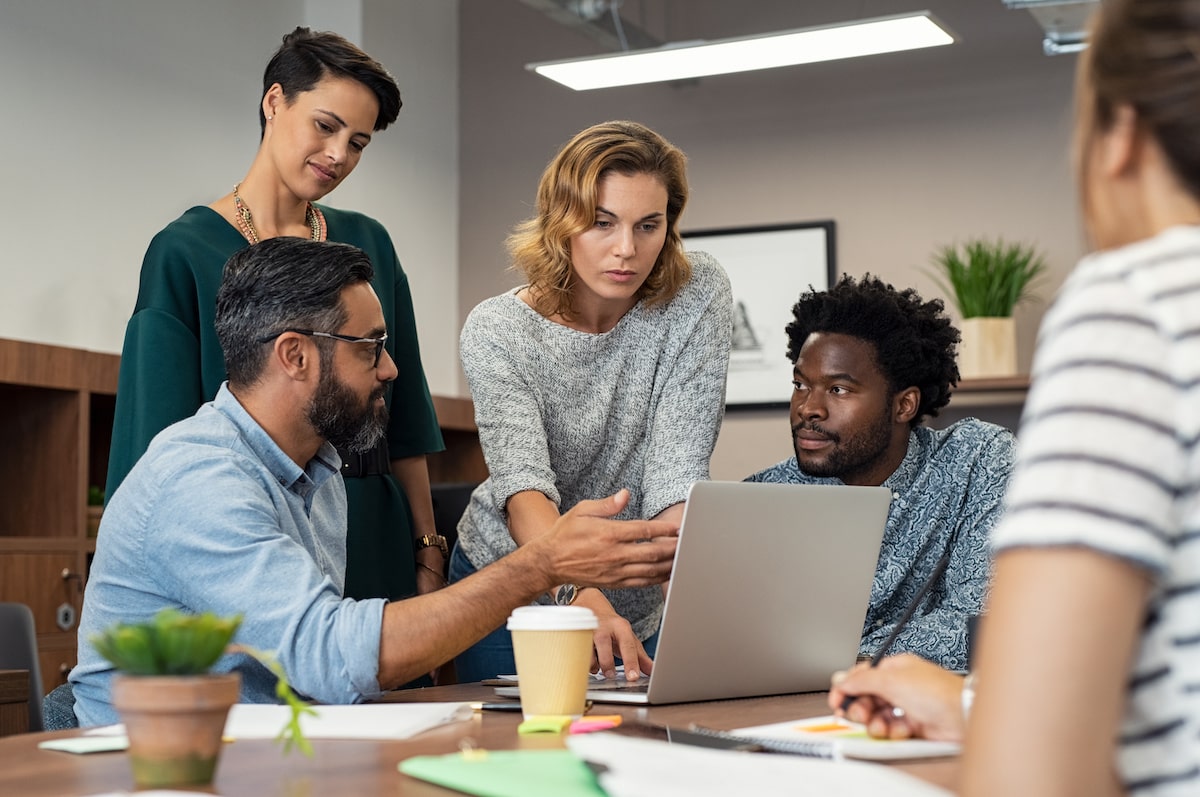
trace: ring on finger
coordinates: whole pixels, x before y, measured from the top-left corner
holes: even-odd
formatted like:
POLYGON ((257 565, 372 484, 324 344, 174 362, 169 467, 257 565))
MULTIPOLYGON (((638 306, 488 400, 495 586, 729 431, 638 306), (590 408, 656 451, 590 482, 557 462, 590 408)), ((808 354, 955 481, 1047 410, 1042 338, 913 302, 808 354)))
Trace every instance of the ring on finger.
POLYGON ((891 710, 891 716, 896 719, 904 719, 906 716, 906 712, 901 707, 895 706, 891 710))

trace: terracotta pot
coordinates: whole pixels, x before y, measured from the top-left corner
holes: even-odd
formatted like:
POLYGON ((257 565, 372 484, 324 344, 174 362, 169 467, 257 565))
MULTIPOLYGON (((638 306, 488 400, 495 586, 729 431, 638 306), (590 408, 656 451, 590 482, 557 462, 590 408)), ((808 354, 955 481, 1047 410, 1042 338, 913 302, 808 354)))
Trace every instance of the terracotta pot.
POLYGON ((112 684, 112 701, 126 727, 130 745, 128 752, 136 784, 140 787, 166 787, 191 784, 207 784, 212 782, 222 745, 223 730, 229 709, 239 698, 240 674, 230 673, 195 676, 143 676, 115 675, 112 684))

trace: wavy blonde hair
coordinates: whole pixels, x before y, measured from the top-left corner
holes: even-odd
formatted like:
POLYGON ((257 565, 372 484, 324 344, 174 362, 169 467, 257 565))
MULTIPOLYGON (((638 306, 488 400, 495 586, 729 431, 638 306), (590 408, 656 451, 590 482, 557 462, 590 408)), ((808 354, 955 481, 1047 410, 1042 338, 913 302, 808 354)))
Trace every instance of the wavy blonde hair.
POLYGON ((572 138, 549 163, 539 182, 535 215, 517 226, 506 242, 514 269, 522 273, 528 282, 535 309, 546 316, 559 315, 568 319, 573 313, 573 278, 570 239, 594 225, 600 181, 613 172, 628 176, 647 174, 659 179, 667 191, 666 234, 664 245, 652 270, 636 296, 652 304, 671 299, 691 277, 691 267, 684 253, 677 223, 687 201, 686 156, 666 139, 643 125, 628 121, 611 121, 587 128, 572 138))

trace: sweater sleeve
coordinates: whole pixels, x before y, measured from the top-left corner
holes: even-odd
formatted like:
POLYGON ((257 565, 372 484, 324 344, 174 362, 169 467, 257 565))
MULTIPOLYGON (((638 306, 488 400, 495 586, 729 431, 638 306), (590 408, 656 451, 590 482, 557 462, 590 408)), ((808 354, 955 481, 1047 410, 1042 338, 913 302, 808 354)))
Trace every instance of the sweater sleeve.
POLYGON ((643 516, 652 517, 668 507, 685 500, 691 482, 708 479, 710 461, 724 414, 726 381, 732 337, 732 295, 728 277, 715 259, 705 253, 690 253, 694 263, 694 281, 676 301, 684 301, 687 323, 681 325, 685 331, 673 362, 659 364, 669 368, 653 417, 648 420, 649 443, 643 479, 643 516))
POLYGON ((137 305, 127 327, 122 351, 105 495, 110 498, 156 434, 173 423, 189 416, 211 396, 204 396, 201 343, 196 327, 198 314, 196 285, 186 253, 165 231, 153 240, 143 260, 137 305))
POLYGON ((517 493, 528 490, 538 490, 558 506, 561 500, 550 460, 548 440, 537 395, 520 360, 529 354, 521 342, 510 339, 515 326, 501 313, 495 311, 495 304, 511 299, 502 295, 477 307, 468 317, 460 337, 460 353, 474 403, 476 423, 489 474, 495 508, 503 517, 508 499, 517 493))

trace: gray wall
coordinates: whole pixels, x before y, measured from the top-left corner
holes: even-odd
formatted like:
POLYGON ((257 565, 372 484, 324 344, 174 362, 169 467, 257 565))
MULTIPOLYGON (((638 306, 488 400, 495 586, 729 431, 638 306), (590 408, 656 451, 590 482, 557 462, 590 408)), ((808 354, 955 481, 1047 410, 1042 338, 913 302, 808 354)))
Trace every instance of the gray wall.
POLYGON ((326 201, 372 214, 389 228, 419 300, 417 312, 427 371, 434 391, 453 394, 458 388, 457 352, 457 3, 414 0, 256 0, 252 3, 223 0, 3 0, 0 4, 0 101, 6 117, 2 141, 7 190, 0 194, 0 230, 5 242, 0 259, 0 336, 118 353, 134 301, 141 258, 152 235, 190 205, 210 203, 243 177, 258 144, 257 108, 262 70, 283 34, 299 23, 363 33, 362 44, 397 76, 406 105, 396 126, 376 137, 355 174, 326 201))
MULTIPOLYGON (((611 118, 636 118, 663 133, 689 154, 692 197, 683 225, 693 229, 827 219, 838 222, 838 271, 858 275, 868 271, 932 297, 941 293, 922 270, 935 247, 971 236, 999 236, 1038 244, 1054 270, 1039 288, 1043 299, 1050 297, 1083 249, 1068 158, 1071 86, 1075 57, 1041 55, 1041 31, 1027 12, 1006 10, 1000 2, 924 2, 963 39, 952 47, 705 79, 685 87, 660 84, 576 93, 523 70, 523 63, 601 51, 597 45, 513 0, 461 0, 461 313, 518 281, 506 268, 501 242, 513 223, 529 214, 539 173, 559 145, 582 127, 611 118)), ((827 22, 854 6, 856 19, 911 10, 898 0, 857 3, 663 2, 626 4, 626 13, 667 40, 739 35, 827 22)), ((786 412, 732 412, 727 416, 713 461, 713 478, 736 478, 791 454, 786 412)), ((1020 363, 1027 368, 1044 302, 1018 311, 1020 363)), ((776 345, 784 356, 783 330, 776 345)))
MULTIPOLYGON (((117 352, 134 298, 140 258, 151 235, 190 205, 208 203, 242 177, 257 144, 256 106, 262 66, 282 34, 296 24, 342 25, 397 75, 406 103, 396 127, 377 137, 355 175, 327 201, 371 213, 387 225, 412 281, 426 369, 435 393, 467 394, 456 359, 460 321, 475 303, 514 284, 501 244, 511 225, 528 214, 538 174, 559 145, 580 128, 608 118, 635 118, 660 130, 690 154, 693 197, 684 224, 692 229, 834 218, 838 225, 838 268, 847 273, 871 272, 934 296, 938 291, 920 269, 935 246, 973 235, 1000 235, 1039 244, 1054 268, 1039 293, 1048 299, 1082 249, 1067 156, 1072 57, 1046 58, 1040 51, 1040 31, 1027 12, 1006 10, 999 0, 924 2, 963 39, 952 47, 709 79, 685 86, 655 85, 575 94, 523 70, 524 62, 601 51, 600 46, 512 0, 206 0, 2 0, 0 15, 0 102, 9 114, 2 141, 9 189, 1 194, 0 336, 117 352)), ((625 14, 665 40, 745 34, 825 22, 847 16, 868 17, 908 10, 897 0, 798 3, 766 0, 626 0, 625 14)), ((714 477, 734 478, 789 453, 784 413, 730 412, 714 461, 714 477)), ((1043 304, 1019 312, 1021 362, 1027 365, 1043 304)))

